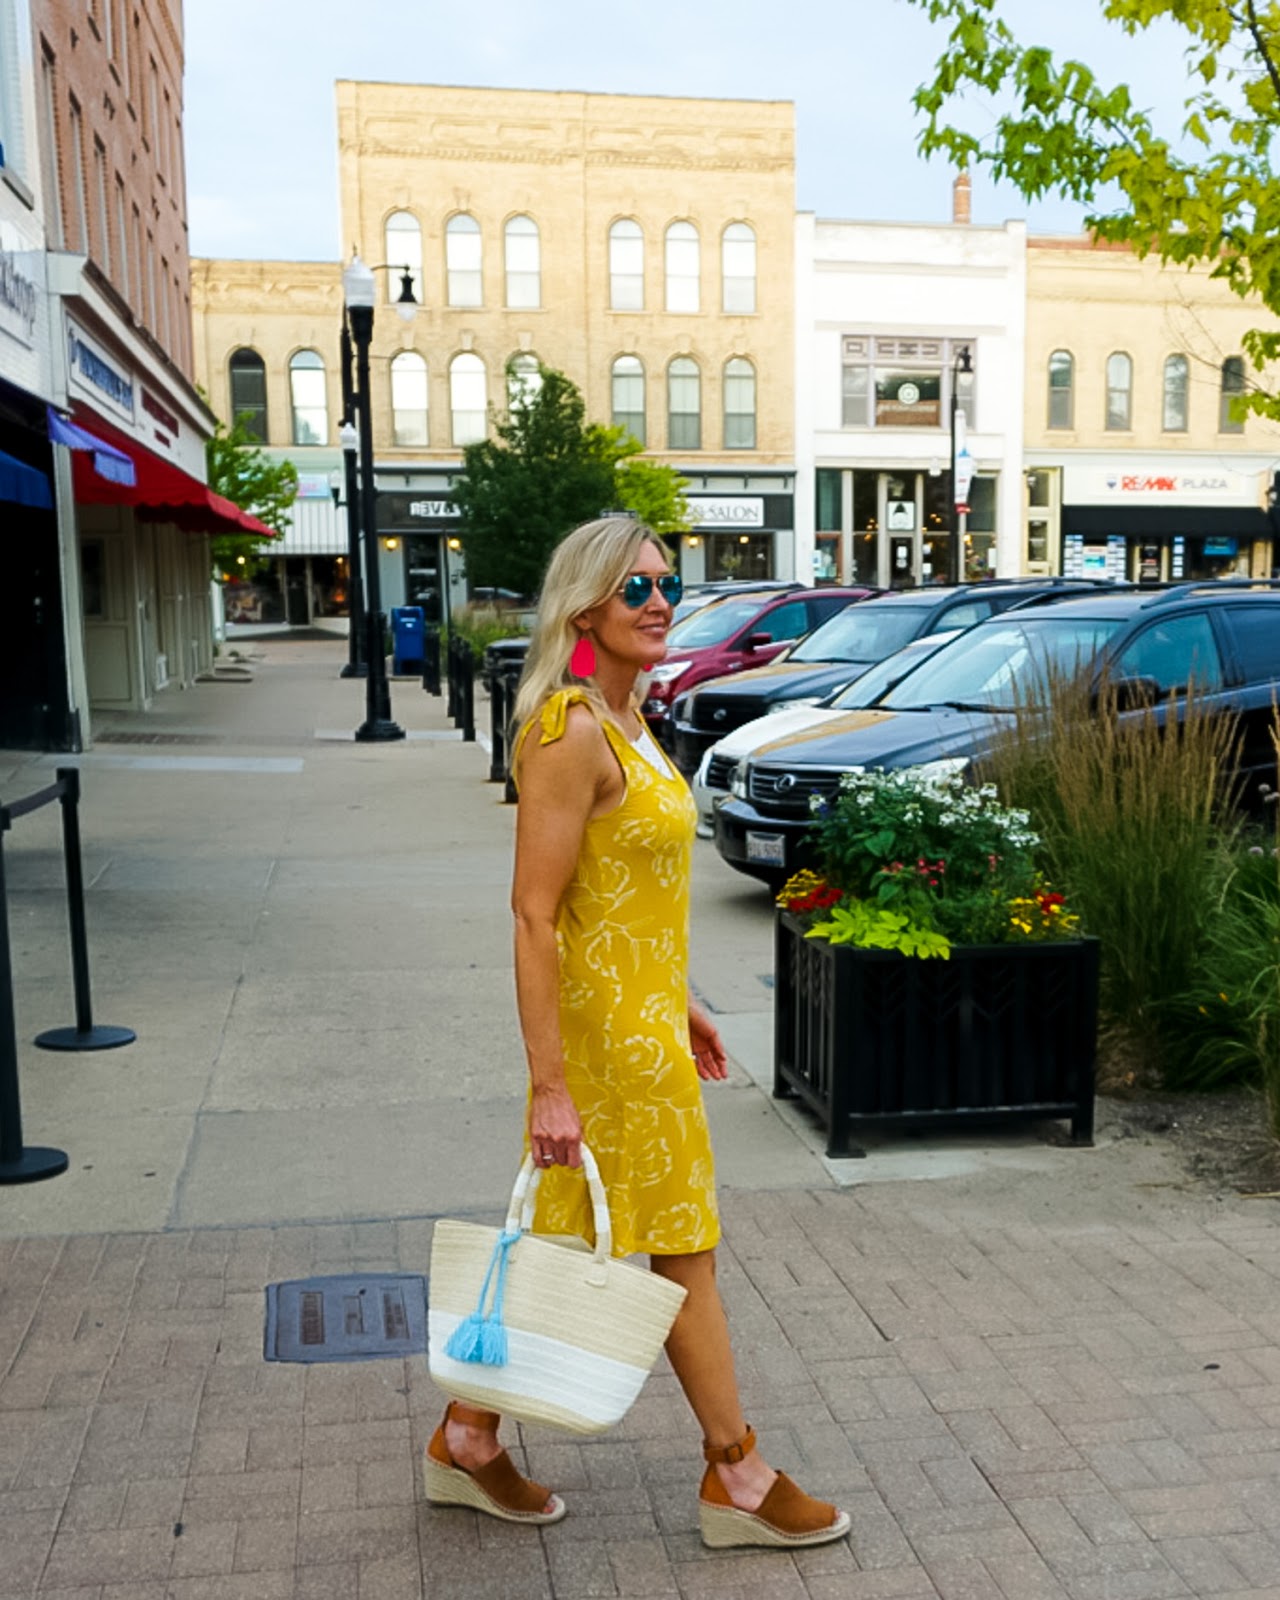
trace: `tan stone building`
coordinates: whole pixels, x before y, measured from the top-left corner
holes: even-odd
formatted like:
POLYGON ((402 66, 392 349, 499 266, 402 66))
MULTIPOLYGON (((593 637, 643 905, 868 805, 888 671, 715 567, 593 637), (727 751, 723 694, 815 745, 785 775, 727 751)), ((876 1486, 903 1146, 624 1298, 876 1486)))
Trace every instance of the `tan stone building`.
MULTIPOLYGON (((458 551, 450 552, 451 488, 463 451, 508 404, 512 364, 533 374, 537 361, 563 369, 583 391, 590 419, 625 423, 656 458, 676 464, 688 478, 697 525, 681 554, 686 575, 791 576, 794 569, 793 323, 794 119, 791 103, 677 99, 342 82, 337 87, 343 248, 378 266, 381 305, 375 318, 372 386, 385 600, 438 605, 446 574, 457 593, 458 551), (403 268, 408 268, 421 309, 409 325, 393 311, 403 268)), ((259 385, 270 446, 286 449, 321 494, 319 479, 338 466, 340 266, 198 262, 195 266, 196 365, 218 412, 232 410, 232 362, 242 398, 259 385)))
POLYGON ((1241 300, 1203 268, 1185 269, 1081 238, 1030 240, 1028 252, 1024 439, 1027 501, 1023 567, 1028 571, 1155 579, 1196 579, 1236 574, 1269 575, 1274 559, 1267 498, 1280 464, 1280 426, 1263 418, 1241 417, 1231 399, 1256 380, 1240 343, 1249 328, 1273 326, 1275 319, 1258 304, 1241 300))

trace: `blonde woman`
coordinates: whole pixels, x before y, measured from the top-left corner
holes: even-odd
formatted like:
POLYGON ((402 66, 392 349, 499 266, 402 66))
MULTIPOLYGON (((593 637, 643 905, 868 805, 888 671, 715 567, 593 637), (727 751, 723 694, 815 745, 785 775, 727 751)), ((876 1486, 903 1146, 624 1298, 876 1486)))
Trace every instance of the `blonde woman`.
MULTIPOLYGON (((536 633, 517 704, 516 769, 520 791, 513 893, 518 1008, 530 1073, 528 1140, 535 1159, 544 1169, 534 1227, 541 1232, 592 1235, 579 1151, 584 1138, 596 1155, 607 1187, 617 1255, 647 1253, 653 1270, 686 1288, 686 1298, 665 1349, 703 1432, 706 1467, 699 1496, 701 1534, 708 1545, 806 1546, 844 1537, 849 1517, 806 1494, 763 1462, 741 1411, 726 1321, 716 1283, 714 1249, 720 1236, 712 1158, 699 1081, 727 1077, 726 1055, 715 1026, 687 995, 689 873, 696 814, 687 786, 652 739, 638 711, 637 680, 662 659, 680 585, 655 534, 630 518, 608 518, 579 527, 556 549, 546 577, 536 633)), ((469 1505, 503 1519, 546 1524, 566 1514, 560 1497, 520 1476, 497 1440, 498 1416, 452 1403, 427 1450, 427 1498, 469 1505)))

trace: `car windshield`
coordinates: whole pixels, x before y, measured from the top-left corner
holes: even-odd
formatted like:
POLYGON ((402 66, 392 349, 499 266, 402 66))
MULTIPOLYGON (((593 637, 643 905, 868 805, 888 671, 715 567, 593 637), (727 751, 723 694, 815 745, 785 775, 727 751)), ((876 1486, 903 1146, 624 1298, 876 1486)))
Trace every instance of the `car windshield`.
POLYGON ((1121 627, 1124 619, 1053 616, 1044 614, 1019 620, 1011 615, 963 634, 912 673, 880 702, 885 710, 906 710, 944 704, 1007 709, 1032 702, 1045 683, 1058 676, 1068 676, 1091 663, 1109 638, 1121 627))
POLYGON ((709 646, 722 643, 747 624, 761 611, 763 603, 761 596, 722 599, 703 607, 672 627, 667 636, 668 651, 709 646))
POLYGON ((791 651, 789 659, 793 661, 822 662, 856 661, 879 662, 916 636, 924 626, 933 606, 877 605, 874 601, 854 603, 828 620, 791 651))
POLYGON ((852 710, 869 708, 883 694, 934 653, 955 634, 950 632, 913 642, 870 668, 827 704, 833 709, 852 710))

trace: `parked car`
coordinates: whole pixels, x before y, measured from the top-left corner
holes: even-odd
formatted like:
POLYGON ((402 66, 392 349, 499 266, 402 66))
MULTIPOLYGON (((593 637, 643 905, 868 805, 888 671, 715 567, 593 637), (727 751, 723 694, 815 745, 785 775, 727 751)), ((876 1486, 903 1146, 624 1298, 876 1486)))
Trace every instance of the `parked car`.
POLYGON ((877 591, 864 587, 811 589, 802 587, 792 590, 752 590, 720 597, 676 623, 667 636, 667 657, 652 671, 643 710, 652 730, 667 743, 669 712, 674 695, 703 680, 763 664, 854 601, 866 599, 877 591))
POLYGON ((951 630, 912 641, 814 705, 807 700, 778 701, 765 714, 750 721, 708 748, 690 785, 699 811, 698 830, 700 837, 714 836, 714 802, 730 792, 732 778, 739 762, 764 745, 801 732, 810 731, 848 711, 872 706, 878 698, 961 630, 951 630))
POLYGON ((787 702, 814 706, 913 639, 968 626, 1046 593, 1087 593, 1099 586, 1095 581, 1054 578, 1001 580, 966 585, 907 590, 879 596, 871 606, 855 606, 842 611, 768 665, 753 668, 728 679, 705 680, 691 693, 684 681, 672 710, 671 727, 676 764, 687 774, 696 772, 707 749, 724 735, 787 702))
POLYGON ((951 641, 879 698, 874 706, 764 746, 737 765, 730 796, 715 806, 715 844, 727 863, 774 884, 810 862, 805 845, 812 796, 835 794, 842 774, 855 766, 961 772, 988 750, 1012 711, 1054 672, 1087 671, 1095 683, 1105 671, 1115 687, 1121 706, 1154 701, 1159 707, 1194 680, 1213 706, 1238 714, 1241 725, 1240 775, 1246 800, 1257 795, 1260 781, 1274 783, 1276 758, 1271 739, 1275 698, 1280 689, 1280 584, 1245 579, 1147 589, 1101 590, 1091 596, 1025 606, 977 624, 951 641))
POLYGON ((685 586, 682 597, 674 612, 674 621, 678 622, 707 604, 728 595, 750 592, 795 590, 805 586, 793 580, 760 580, 738 579, 734 580, 718 580, 696 583, 685 586))

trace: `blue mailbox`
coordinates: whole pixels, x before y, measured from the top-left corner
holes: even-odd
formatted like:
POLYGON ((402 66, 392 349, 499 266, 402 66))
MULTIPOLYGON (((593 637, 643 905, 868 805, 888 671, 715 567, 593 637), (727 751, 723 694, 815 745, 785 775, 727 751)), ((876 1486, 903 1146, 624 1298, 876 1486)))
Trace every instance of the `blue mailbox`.
POLYGON ((393 645, 393 675, 409 674, 418 675, 423 672, 425 655, 424 644, 424 610, 419 606, 392 607, 391 618, 393 645))

